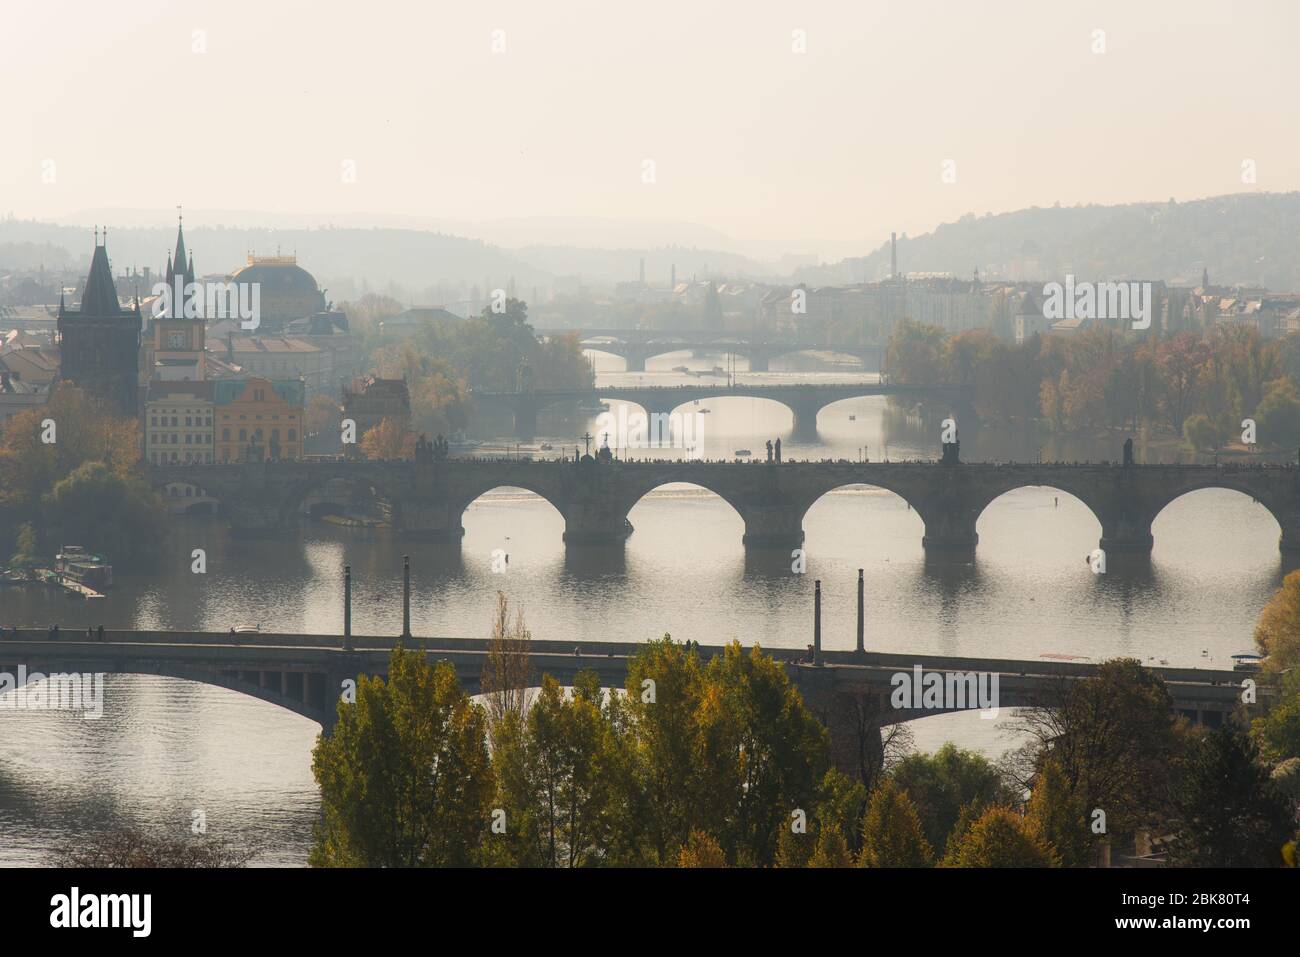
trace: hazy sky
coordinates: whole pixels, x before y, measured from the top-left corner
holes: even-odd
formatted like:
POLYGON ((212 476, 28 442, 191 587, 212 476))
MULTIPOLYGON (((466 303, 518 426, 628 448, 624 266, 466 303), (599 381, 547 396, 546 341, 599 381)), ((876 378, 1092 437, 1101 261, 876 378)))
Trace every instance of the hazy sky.
POLYGON ((1300 11, 1298 2, 997 2, 778 2, 505 0, 438 2, 236 0, 73 2, 6 2, 1 31, 0 213, 56 220, 86 208, 190 208, 332 214, 405 214, 463 220, 550 216, 691 221, 749 240, 877 241, 891 229, 916 233, 963 215, 1041 205, 1195 198, 1250 189, 1300 189, 1300 11), (1242 184, 1242 162, 1254 160, 1258 183, 1242 184), (1094 30, 1104 30, 1105 53, 1094 53, 1094 30), (806 53, 794 53, 797 29, 806 35, 806 53), (643 183, 646 159, 654 162, 654 184, 643 183), (345 161, 355 163, 355 182, 344 182, 345 161), (950 159, 956 182, 941 180, 950 159))

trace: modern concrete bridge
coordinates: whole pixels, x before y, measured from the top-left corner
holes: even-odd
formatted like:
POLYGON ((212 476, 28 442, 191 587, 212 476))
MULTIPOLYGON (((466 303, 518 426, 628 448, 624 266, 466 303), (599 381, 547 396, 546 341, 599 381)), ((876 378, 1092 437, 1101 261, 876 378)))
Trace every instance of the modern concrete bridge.
POLYGON ((803 541, 803 516, 820 497, 843 486, 865 485, 883 488, 900 495, 924 522, 923 546, 929 551, 972 552, 978 543, 977 523, 985 508, 1000 495, 1023 486, 1048 486, 1075 496, 1091 510, 1102 528, 1100 547, 1109 552, 1151 552, 1153 520, 1169 503, 1190 492, 1208 488, 1234 489, 1255 499, 1278 521, 1283 552, 1300 552, 1300 469, 1293 466, 1070 464, 961 464, 954 452, 941 462, 861 463, 842 461, 764 463, 654 460, 627 461, 588 456, 574 460, 449 459, 429 462, 325 461, 153 466, 148 470, 155 488, 174 482, 194 484, 219 501, 233 531, 246 534, 273 533, 296 524, 302 504, 337 479, 364 486, 391 505, 393 527, 401 534, 433 541, 458 542, 463 534, 462 515, 474 500, 495 488, 514 487, 534 492, 552 504, 564 519, 566 543, 620 543, 629 535, 628 514, 646 493, 670 483, 689 483, 716 493, 743 518, 745 547, 797 548, 803 541))
MULTIPOLYGON (((314 720, 328 733, 337 718, 337 703, 348 680, 360 675, 385 675, 394 637, 354 636, 348 649, 338 636, 289 634, 238 635, 181 631, 105 631, 104 641, 50 639, 44 630, 5 630, 0 643, 0 672, 14 673, 23 664, 30 673, 125 673, 169 676, 215 685, 256 697, 314 720)), ((1049 704, 1067 683, 1096 674, 1097 664, 1074 662, 947 657, 820 650, 814 663, 806 652, 770 648, 813 709, 843 741, 865 716, 871 728, 979 706, 972 696, 963 707, 895 708, 891 701, 896 675, 915 672, 998 676, 998 707, 1009 708, 1049 704), (858 708, 854 718, 846 717, 846 704, 858 708)), ((529 662, 536 682, 546 673, 570 687, 580 670, 595 670, 603 687, 625 687, 630 660, 638 646, 621 643, 571 643, 533 640, 529 662)), ((1243 675, 1232 671, 1160 667, 1151 669, 1167 683, 1176 710, 1194 721, 1217 725, 1240 704, 1243 675)), ((489 643, 486 639, 406 638, 406 648, 423 651, 429 661, 451 661, 463 689, 478 694, 489 643)), ((721 646, 698 646, 705 660, 723 652, 721 646)))
POLYGON ((862 345, 829 345, 823 342, 739 332, 700 330, 662 330, 594 329, 538 330, 539 334, 547 336, 576 335, 584 348, 619 356, 625 360, 628 372, 645 372, 648 359, 678 351, 714 352, 741 356, 748 359, 750 371, 769 371, 771 359, 784 355, 813 351, 831 351, 856 357, 864 361, 875 358, 878 369, 882 347, 877 343, 862 345))
MULTIPOLYGON (((858 383, 826 383, 788 385, 707 383, 676 386, 599 386, 589 389, 560 389, 513 392, 476 391, 470 394, 475 403, 507 407, 513 415, 515 434, 524 439, 534 437, 537 429, 537 413, 548 406, 563 402, 615 400, 637 404, 649 415, 666 415, 681 406, 710 399, 729 397, 768 399, 783 404, 793 412, 794 432, 801 435, 815 434, 818 414, 823 407, 843 399, 885 395, 911 396, 948 401, 955 411, 968 409, 970 390, 959 386, 933 386, 925 387, 862 382, 858 383)), ((972 414, 958 416, 963 420, 974 418, 972 414)))

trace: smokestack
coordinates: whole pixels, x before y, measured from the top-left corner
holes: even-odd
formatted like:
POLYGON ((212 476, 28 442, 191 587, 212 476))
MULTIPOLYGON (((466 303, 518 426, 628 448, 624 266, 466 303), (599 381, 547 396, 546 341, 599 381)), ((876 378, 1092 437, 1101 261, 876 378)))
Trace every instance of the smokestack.
POLYGON ((896 237, 896 233, 891 232, 891 266, 890 273, 891 279, 896 279, 898 274, 897 269, 896 237))

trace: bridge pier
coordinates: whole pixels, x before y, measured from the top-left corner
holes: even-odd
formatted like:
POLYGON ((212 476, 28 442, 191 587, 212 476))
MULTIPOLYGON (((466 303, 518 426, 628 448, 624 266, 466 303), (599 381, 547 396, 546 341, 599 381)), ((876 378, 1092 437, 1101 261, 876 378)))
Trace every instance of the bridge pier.
POLYGON ((1154 539, 1151 530, 1151 520, 1134 516, 1122 510, 1118 515, 1107 516, 1102 519, 1103 531, 1099 546, 1105 553, 1148 554, 1152 551, 1154 539))
POLYGON ((622 545, 633 530, 624 511, 605 502, 586 501, 572 504, 565 514, 565 530, 562 537, 566 545, 622 545))
POLYGON ((458 543, 464 535, 464 529, 461 522, 463 510, 452 507, 445 501, 407 501, 393 502, 393 526, 402 537, 436 543, 458 543))
POLYGON ((802 512, 796 508, 777 505, 742 506, 739 510, 746 526, 742 541, 745 547, 764 548, 795 549, 802 546, 805 534, 802 528, 802 512))
POLYGON ((803 438, 811 438, 817 435, 817 419, 821 404, 814 402, 796 402, 789 404, 793 415, 793 435, 803 438))
POLYGON ((922 515, 925 526, 922 544, 927 551, 947 553, 974 553, 978 543, 975 520, 967 516, 944 510, 936 515, 922 515))

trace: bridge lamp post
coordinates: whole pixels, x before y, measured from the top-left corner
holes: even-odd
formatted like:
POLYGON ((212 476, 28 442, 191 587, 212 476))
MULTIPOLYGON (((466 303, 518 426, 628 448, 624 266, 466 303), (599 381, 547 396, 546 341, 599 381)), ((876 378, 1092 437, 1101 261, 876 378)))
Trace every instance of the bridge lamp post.
POLYGON ((344 612, 343 635, 343 650, 352 651, 351 632, 351 574, 350 565, 344 564, 344 612))
POLYGON ((411 639, 410 618, 410 560, 409 555, 403 555, 404 564, 403 573, 403 625, 402 638, 411 639))
POLYGON ((857 586, 857 618, 856 641, 856 651, 860 654, 865 653, 864 638, 865 621, 864 610, 864 569, 859 568, 857 586))
POLYGON ((813 664, 818 666, 821 662, 821 582, 819 578, 815 582, 814 605, 814 630, 813 653, 813 664))

